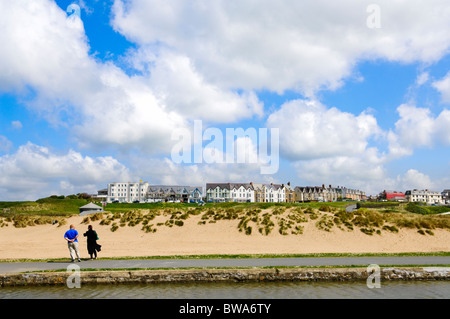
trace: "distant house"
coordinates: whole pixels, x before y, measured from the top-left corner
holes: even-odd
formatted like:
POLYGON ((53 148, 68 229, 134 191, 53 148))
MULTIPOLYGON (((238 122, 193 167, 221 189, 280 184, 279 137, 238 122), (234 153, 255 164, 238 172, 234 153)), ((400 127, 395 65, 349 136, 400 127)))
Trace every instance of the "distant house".
POLYGON ((101 207, 92 203, 90 203, 86 205, 79 208, 79 215, 82 216, 83 216, 96 213, 103 212, 103 207, 101 207))
POLYGON ((368 198, 367 197, 364 191, 359 190, 355 189, 350 189, 346 187, 337 186, 337 190, 341 195, 342 193, 342 198, 347 198, 353 200, 365 200, 368 198))
POLYGON ((135 201, 140 201, 138 202, 144 201, 147 197, 147 193, 149 185, 148 182, 117 182, 119 183, 113 182, 115 183, 109 183, 107 189, 107 202, 114 202, 131 203, 135 201))
POLYGON ((446 189, 441 193, 442 197, 442 198, 445 204, 450 204, 450 189, 446 189))
POLYGON ((274 183, 267 184, 263 184, 251 183, 254 189, 255 197, 255 202, 270 202, 281 203, 286 202, 286 188, 284 184, 272 184, 274 183))
POLYGON ((423 190, 419 190, 416 189, 412 190, 407 190, 405 193, 405 197, 408 202, 423 202, 427 204, 444 204, 443 196, 442 196, 441 192, 435 191, 431 191, 427 189, 423 190))
POLYGON ((148 187, 147 198, 148 201, 162 201, 164 202, 169 201, 198 202, 202 200, 203 192, 203 187, 197 186, 178 186, 156 185, 148 187))
MULTIPOLYGON (((298 202, 320 201, 324 201, 324 198, 326 193, 326 189, 323 187, 314 187, 310 186, 302 187, 297 186, 296 188, 295 186, 295 201, 298 202)), ((338 198, 334 199, 335 200, 338 198)))
MULTIPOLYGON (((260 184, 251 182, 249 183, 206 183, 206 193, 207 201, 214 202, 286 202, 286 196, 287 192, 284 184, 260 184)), ((288 195, 293 199, 293 189, 289 187, 288 195)))
POLYGON ((405 193, 396 191, 389 190, 385 190, 379 195, 379 199, 383 200, 394 201, 406 201, 405 193))
POLYGON ((156 202, 161 201, 165 202, 170 201, 193 201, 197 202, 201 201, 203 194, 203 187, 199 186, 181 186, 159 185, 149 185, 149 182, 126 182, 112 183, 108 184, 107 193, 107 202, 114 202, 126 203, 139 202, 156 202))
POLYGON ((290 182, 288 182, 286 186, 285 184, 285 199, 287 203, 294 203, 295 201, 295 189, 292 187, 290 182))
POLYGON ((214 202, 254 202, 255 195, 254 194, 254 189, 251 183, 206 183, 206 197, 207 201, 214 202))
POLYGON ((322 186, 317 186, 295 187, 295 202, 316 201, 323 202, 336 201, 340 199, 363 200, 367 199, 365 192, 358 190, 345 187, 337 186, 339 187, 332 187, 330 184, 328 187, 323 184, 322 186))
POLYGON ((338 193, 335 188, 330 187, 326 188, 324 185, 321 187, 317 186, 295 187, 295 202, 316 201, 336 201, 338 197, 338 193))
POLYGON ((108 189, 102 189, 97 191, 97 194, 92 194, 91 197, 95 199, 103 201, 107 201, 108 195, 108 189))

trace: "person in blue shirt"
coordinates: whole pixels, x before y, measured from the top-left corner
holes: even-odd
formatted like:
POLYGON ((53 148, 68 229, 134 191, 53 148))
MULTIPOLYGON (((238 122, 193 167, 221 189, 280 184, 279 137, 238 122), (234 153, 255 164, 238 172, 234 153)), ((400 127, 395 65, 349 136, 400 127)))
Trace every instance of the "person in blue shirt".
POLYGON ((76 256, 79 263, 81 261, 79 252, 78 241, 78 233, 75 229, 75 225, 70 225, 70 229, 65 233, 64 237, 65 239, 68 243, 69 252, 73 263, 75 260, 76 256))

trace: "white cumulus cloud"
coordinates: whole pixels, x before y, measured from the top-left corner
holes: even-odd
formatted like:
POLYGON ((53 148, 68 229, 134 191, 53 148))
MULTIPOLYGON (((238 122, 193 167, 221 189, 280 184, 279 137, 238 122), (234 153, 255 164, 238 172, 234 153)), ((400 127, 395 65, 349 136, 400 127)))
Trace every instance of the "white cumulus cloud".
POLYGON ((449 104, 450 102, 450 71, 445 77, 440 80, 436 81, 432 83, 433 87, 439 91, 442 97, 442 101, 445 103, 449 104))
POLYGON ((346 0, 337 2, 310 0, 302 1, 290 0, 274 1, 268 0, 220 1, 197 0, 193 1, 175 0, 170 2, 159 0, 114 0, 112 24, 116 30, 141 46, 158 45, 186 56, 207 81, 224 88, 249 90, 264 89, 279 92, 290 89, 311 95, 320 88, 333 89, 339 87, 344 79, 351 75, 358 61, 380 59, 401 62, 435 62, 448 52, 450 45, 450 36, 447 31, 450 26, 450 14, 446 0, 432 0, 425 2, 419 0, 401 1, 377 0, 380 10, 381 28, 371 29, 367 23, 369 16, 366 8, 374 2, 346 0))
POLYGON ((171 146, 171 133, 174 128, 186 127, 191 118, 221 122, 234 121, 262 114, 262 105, 252 91, 240 93, 224 90, 208 82, 182 55, 160 56, 151 72, 140 75, 131 76, 111 62, 102 62, 89 55, 89 46, 82 20, 76 17, 70 17, 51 0, 18 0, 0 2, 0 21, 2 50, 0 50, 0 91, 16 93, 37 114, 44 117, 54 125, 63 125, 69 128, 80 146, 93 148, 110 147, 122 150, 137 149, 152 153, 167 153, 171 146))
POLYGON ((339 156, 349 156, 363 153, 367 149, 369 138, 374 138, 382 134, 382 130, 378 127, 376 119, 371 115, 364 112, 357 116, 350 113, 343 112, 336 108, 329 108, 317 101, 303 100, 295 100, 284 104, 278 111, 271 114, 267 121, 268 127, 280 129, 280 153, 292 160, 299 160, 323 158, 339 156))
POLYGON ((90 191, 95 194, 99 185, 103 187, 109 182, 117 179, 124 180, 130 179, 130 171, 122 164, 111 157, 95 157, 83 156, 78 152, 71 150, 65 154, 57 154, 48 148, 29 143, 19 147, 16 153, 0 156, 0 190, 2 190, 2 200, 35 200, 40 197, 48 196, 53 192, 67 195, 67 190, 77 190, 81 192, 90 191))
POLYGON ((399 115, 399 119, 395 124, 395 129, 389 131, 388 136, 390 156, 395 157, 399 157, 412 155, 415 148, 421 148, 425 147, 430 148, 437 145, 442 145, 446 146, 450 145, 450 111, 445 109, 436 117, 429 108, 423 108, 408 104, 402 104, 396 109, 399 115))

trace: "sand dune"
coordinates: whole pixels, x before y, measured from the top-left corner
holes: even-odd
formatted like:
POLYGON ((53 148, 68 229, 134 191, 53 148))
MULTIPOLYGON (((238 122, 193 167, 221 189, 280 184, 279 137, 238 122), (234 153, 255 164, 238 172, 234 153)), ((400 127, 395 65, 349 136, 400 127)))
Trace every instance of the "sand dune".
MULTIPOLYGON (((198 226, 199 216, 193 216, 186 220, 182 227, 159 226, 156 233, 145 233, 140 225, 133 227, 121 227, 115 232, 110 231, 111 226, 100 225, 98 221, 90 223, 98 233, 102 247, 99 257, 154 256, 216 254, 261 254, 332 253, 370 253, 427 252, 450 251, 450 232, 446 230, 434 230, 434 236, 417 234, 417 230, 401 229, 399 233, 382 232, 382 234, 367 235, 358 230, 348 231, 334 228, 329 232, 318 229, 313 221, 305 222, 303 234, 282 236, 276 230, 266 236, 254 231, 251 236, 238 231, 236 220, 223 220, 198 226)), ((69 258, 67 244, 63 237, 70 224, 74 224, 80 235, 79 243, 82 258, 88 258, 86 240, 82 235, 87 229, 87 225, 82 223, 83 217, 75 216, 68 219, 66 225, 59 227, 55 225, 42 225, 23 228, 16 228, 11 225, 0 228, 0 259, 26 259, 69 258)))

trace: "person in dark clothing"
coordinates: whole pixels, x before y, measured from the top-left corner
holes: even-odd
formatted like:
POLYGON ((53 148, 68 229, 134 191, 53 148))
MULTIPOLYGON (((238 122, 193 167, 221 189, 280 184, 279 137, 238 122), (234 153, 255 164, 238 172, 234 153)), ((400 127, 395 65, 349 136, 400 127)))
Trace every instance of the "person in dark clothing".
POLYGON ((88 225, 88 231, 84 233, 84 236, 87 237, 87 246, 88 252, 90 255, 92 260, 93 259, 97 259, 97 251, 101 251, 101 247, 102 246, 97 243, 98 237, 97 232, 93 230, 92 225, 88 225))

